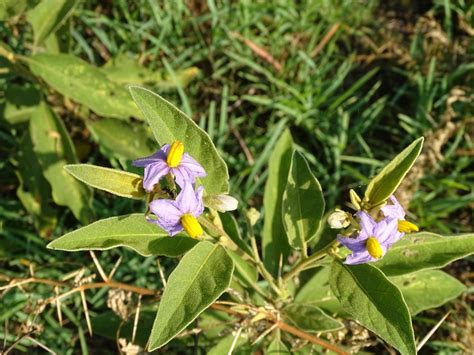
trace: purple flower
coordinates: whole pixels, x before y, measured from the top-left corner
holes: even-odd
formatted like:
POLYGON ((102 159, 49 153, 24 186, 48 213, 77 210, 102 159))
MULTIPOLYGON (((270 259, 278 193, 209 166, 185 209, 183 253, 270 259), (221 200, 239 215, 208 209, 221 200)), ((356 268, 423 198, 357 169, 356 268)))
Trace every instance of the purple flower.
POLYGON ((183 189, 185 182, 189 182, 193 184, 198 177, 204 177, 207 175, 203 167, 187 153, 184 152, 184 146, 182 142, 176 141, 171 146, 168 144, 163 145, 160 150, 150 156, 136 160, 132 163, 138 167, 145 167, 143 185, 144 189, 150 192, 153 191, 154 185, 158 183, 162 177, 171 172, 175 176, 177 184, 183 189))
POLYGON ((398 240, 397 224, 398 220, 393 218, 385 218, 377 223, 370 215, 363 211, 358 211, 355 216, 359 217, 360 231, 355 238, 346 237, 338 235, 337 240, 353 252, 345 259, 345 264, 358 264, 376 261, 385 255, 390 246, 398 240))
POLYGON ((176 200, 162 199, 153 200, 150 204, 150 210, 158 218, 155 220, 149 219, 150 222, 158 224, 163 229, 172 237, 184 229, 189 236, 196 238, 203 234, 202 228, 196 218, 203 213, 204 208, 202 200, 203 187, 201 185, 195 193, 192 183, 185 182, 183 187, 176 200))
POLYGON ((416 225, 410 222, 405 220, 406 212, 393 194, 390 198, 391 204, 386 205, 383 207, 381 209, 385 217, 396 219, 398 222, 397 232, 399 233, 398 238, 399 239, 405 235, 405 233, 409 233, 414 231, 418 231, 420 229, 416 225))

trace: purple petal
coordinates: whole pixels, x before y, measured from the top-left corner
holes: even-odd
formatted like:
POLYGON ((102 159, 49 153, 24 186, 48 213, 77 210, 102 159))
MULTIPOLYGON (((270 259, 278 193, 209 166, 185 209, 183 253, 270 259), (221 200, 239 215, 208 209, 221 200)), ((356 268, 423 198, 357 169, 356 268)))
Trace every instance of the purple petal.
POLYGON ((198 200, 199 194, 197 197, 192 184, 188 182, 186 182, 183 187, 176 199, 176 204, 183 214, 186 213, 191 213, 191 214, 199 208, 201 202, 199 198, 198 200))
POLYGON ((157 200, 153 200, 149 205, 151 212, 157 216, 157 221, 152 222, 157 224, 172 236, 183 230, 180 220, 182 213, 176 205, 176 201, 165 199, 159 199, 157 200))
POLYGON ((139 167, 145 167, 150 164, 155 163, 158 161, 166 161, 167 156, 167 152, 169 149, 169 145, 164 145, 162 148, 153 154, 147 157, 141 158, 133 161, 133 165, 139 167), (165 146, 168 146, 167 150, 164 150, 165 146))
POLYGON ((375 236, 381 245, 389 245, 393 244, 396 240, 398 233, 398 219, 393 219, 385 219, 378 223, 375 232, 375 236))
POLYGON ((183 213, 179 209, 175 201, 167 199, 157 199, 150 202, 149 206, 152 213, 156 215, 159 220, 161 219, 169 221, 169 222, 178 223, 183 213))
POLYGON ((202 197, 203 193, 203 186, 199 186, 195 195, 198 202, 198 204, 196 204, 194 210, 190 211, 191 214, 195 217, 197 217, 203 213, 204 209, 203 201, 202 197))
POLYGON ((187 153, 184 153, 181 160, 180 165, 188 170, 188 172, 192 173, 193 176, 198 177, 203 177, 207 175, 203 167, 194 159, 187 153))
POLYGON ((178 168, 172 168, 171 170, 175 178, 177 185, 181 187, 182 188, 184 188, 185 184, 193 184, 195 181, 195 179, 191 177, 188 173, 188 171, 180 166, 176 167, 178 168))
POLYGON ((338 234, 337 239, 342 245, 343 245, 352 251, 356 253, 361 252, 366 250, 365 243, 366 245, 366 239, 368 238, 359 238, 361 237, 356 238, 344 237, 338 234))
POLYGON ((158 183, 162 177, 166 175, 170 170, 170 169, 165 161, 157 161, 151 164, 150 164, 145 167, 144 175, 143 186, 147 191, 153 191, 154 185, 158 183))
POLYGON ((400 219, 404 219, 406 213, 405 212, 403 208, 395 197, 394 195, 390 196, 390 201, 393 203, 390 205, 386 205, 383 207, 381 209, 385 217, 395 218, 400 219))
POLYGON ((372 235, 373 235, 373 230, 376 225, 376 223, 374 220, 370 215, 363 211, 359 211, 355 214, 359 217, 360 221, 360 226, 361 228, 360 235, 366 238, 372 235))
POLYGON ((374 260, 367 251, 359 253, 354 253, 347 256, 345 261, 344 262, 345 264, 352 265, 360 264, 369 262, 374 260))

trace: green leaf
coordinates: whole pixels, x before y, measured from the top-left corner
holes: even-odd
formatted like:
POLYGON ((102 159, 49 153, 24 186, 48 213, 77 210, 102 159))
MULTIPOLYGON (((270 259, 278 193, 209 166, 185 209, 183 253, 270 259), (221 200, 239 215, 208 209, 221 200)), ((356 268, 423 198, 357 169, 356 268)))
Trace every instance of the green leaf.
POLYGON ((365 193, 364 201, 370 205, 368 206, 376 206, 389 198, 397 188, 416 160, 422 149, 424 138, 420 137, 412 143, 400 153, 375 176, 369 183, 365 193))
POLYGON ((343 324, 337 320, 329 316, 319 308, 312 304, 296 303, 292 303, 284 308, 284 314, 286 319, 287 319, 297 327, 303 330, 311 332, 320 332, 337 330, 343 327, 343 324))
POLYGON ((226 250, 233 260, 235 265, 234 276, 244 284, 244 285, 249 286, 256 283, 258 278, 258 273, 256 268, 246 260, 236 253, 230 250, 226 250))
POLYGON ((87 125, 96 140, 100 145, 101 149, 105 148, 107 154, 105 155, 131 160, 151 155, 155 150, 152 148, 156 143, 149 138, 149 134, 146 128, 141 124, 136 123, 132 124, 114 119, 106 118, 99 121, 87 123, 87 125))
POLYGON ((139 85, 148 84, 155 85, 161 90, 175 89, 177 86, 186 87, 192 79, 194 79, 200 72, 197 67, 192 67, 176 71, 176 77, 177 81, 172 80, 169 76, 165 76, 159 71, 155 71, 147 68, 139 64, 138 60, 127 55, 123 54, 107 62, 102 68, 103 71, 109 79, 118 83, 139 85))
POLYGON ((74 147, 63 123, 44 102, 33 112, 30 122, 30 132, 34 150, 42 168, 45 177, 51 185, 53 200, 59 205, 66 206, 70 208, 76 218, 84 223, 88 223, 92 216, 91 205, 92 194, 90 189, 70 176, 63 168, 66 164, 77 163, 77 159, 74 147))
POLYGON ((270 344, 265 352, 265 354, 270 355, 287 355, 291 354, 291 353, 287 347, 281 340, 279 337, 273 340, 270 344))
POLYGON ((27 19, 33 27, 34 37, 33 47, 35 47, 40 44, 53 33, 61 27, 72 13, 78 2, 77 0, 43 0, 33 9, 28 12, 27 19))
POLYGON ((380 270, 368 264, 353 265, 349 266, 338 261, 334 261, 331 268, 330 281, 331 288, 345 310, 362 325, 396 348, 402 354, 416 354, 414 337, 410 314, 400 290, 388 280, 380 270))
POLYGON ((13 84, 9 84, 5 92, 5 109, 3 115, 6 121, 11 124, 17 124, 27 122, 33 112, 37 107, 41 100, 41 93, 36 87, 30 84, 19 85, 13 84))
POLYGON ((265 266, 273 275, 277 275, 280 257, 282 256, 284 261, 289 256, 290 248, 283 223, 282 214, 282 210, 283 194, 285 189, 290 168, 293 141, 289 130, 285 130, 280 137, 274 149, 269 161, 268 176, 264 191, 264 200, 263 202, 265 213, 262 242, 263 258, 265 266))
POLYGON ((78 58, 68 54, 38 54, 31 57, 22 57, 22 60, 28 63, 33 73, 39 76, 48 84, 63 95, 86 106, 99 115, 107 117, 120 118, 124 119, 131 116, 138 118, 142 117, 140 112, 124 87, 114 82, 110 81, 100 69, 78 58))
POLYGON ((452 236, 443 236, 431 233, 423 232, 419 233, 407 235, 400 241, 390 248, 386 255, 374 265, 381 269, 386 275, 391 276, 400 275, 413 272, 419 270, 437 268, 443 267, 455 260, 465 257, 474 253, 474 234, 468 234, 452 236))
POLYGON ((119 196, 135 199, 142 199, 145 197, 146 193, 142 186, 143 178, 138 175, 124 171, 101 167, 88 164, 74 164, 65 166, 66 171, 80 181, 95 188, 106 191, 119 196))
POLYGON ((243 240, 240 232, 239 227, 235 218, 231 213, 219 213, 219 217, 221 221, 224 230, 230 238, 239 248, 250 256, 252 256, 252 251, 248 244, 243 240))
MULTIPOLYGON (((231 348, 235 338, 235 335, 231 334, 224 337, 213 347, 206 351, 206 355, 218 355, 229 354, 229 351, 231 348)), ((239 337, 236 341, 236 343, 233 349, 232 354, 239 355, 248 355, 250 350, 248 346, 249 340, 241 333, 239 337), (246 349, 239 349, 243 347, 246 349)))
POLYGON ((95 250, 107 250, 112 248, 121 246, 129 248, 144 256, 157 255, 163 255, 173 257, 179 256, 185 253, 198 242, 192 238, 179 236, 169 237, 167 233, 153 223, 147 222, 143 214, 129 214, 131 215, 118 216, 100 220, 91 224, 66 234, 48 244, 48 248, 57 250, 72 251, 95 250))
POLYGON ((34 6, 39 0, 2 0, 0 3, 0 21, 4 21, 10 18, 21 14, 29 8, 34 6))
POLYGON ((324 211, 325 204, 321 187, 318 181, 313 175, 305 158, 299 152, 295 151, 292 157, 289 175, 283 197, 282 209, 283 213, 283 221, 290 245, 296 249, 302 249, 306 250, 306 243, 314 238, 320 227, 324 211))
POLYGON ((34 152, 29 131, 28 129, 20 141, 18 157, 18 175, 20 182, 17 192, 17 196, 27 211, 33 215, 35 225, 41 235, 50 235, 56 224, 56 213, 50 203, 51 193, 51 189, 48 183, 42 174, 41 167, 37 158, 34 152))
POLYGON ((300 303, 310 304, 322 309, 328 313, 331 314, 339 313, 341 306, 339 302, 331 290, 329 284, 330 268, 328 265, 317 268, 315 273, 301 288, 298 292, 295 298, 295 302, 300 303))
POLYGON ((170 276, 162 297, 149 342, 149 351, 152 351, 166 344, 179 333, 210 305, 226 290, 230 283, 234 266, 233 262, 222 246, 205 241, 201 241, 186 254, 170 276))
POLYGON ((207 133, 197 126, 195 122, 184 113, 160 96, 144 88, 133 86, 129 88, 132 96, 138 106, 142 111, 150 126, 158 143, 161 145, 168 143, 170 144, 177 140, 182 141, 185 146, 185 151, 187 152, 203 166, 208 175, 201 180, 205 189, 205 193, 209 195, 224 193, 229 191, 228 181, 229 177, 227 167, 225 163, 218 153, 213 143, 207 133))
POLYGON ((401 291, 412 315, 414 315, 424 310, 441 306, 445 303, 457 297, 466 290, 466 287, 459 281, 443 271, 437 270, 424 270, 400 276, 391 277, 390 279, 401 291))

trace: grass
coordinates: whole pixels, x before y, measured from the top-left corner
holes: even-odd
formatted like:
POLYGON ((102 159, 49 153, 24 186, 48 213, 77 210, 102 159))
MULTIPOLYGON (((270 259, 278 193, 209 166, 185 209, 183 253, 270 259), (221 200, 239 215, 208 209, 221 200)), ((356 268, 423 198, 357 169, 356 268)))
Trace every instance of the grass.
MULTIPOLYGON (((98 66, 124 53, 133 56, 145 66, 171 76, 180 69, 195 66, 201 69, 200 75, 185 88, 165 93, 166 97, 192 116, 210 134, 230 168, 232 193, 240 199, 243 211, 248 207, 262 208, 263 187, 267 176, 267 163, 277 138, 286 127, 290 129, 300 151, 304 154, 322 185, 329 209, 344 204, 349 187, 360 191, 383 163, 419 135, 427 136, 426 161, 419 176, 413 176, 417 189, 406 192, 413 218, 423 229, 447 234, 472 231, 472 207, 474 203, 472 161, 473 148, 472 133, 473 109, 472 103, 473 55, 471 39, 474 8, 462 0, 423 2, 412 6, 406 2, 389 5, 373 0, 355 2, 322 0, 262 2, 193 2, 118 1, 106 6, 90 0, 79 5, 64 36, 69 37, 71 52, 98 66)), ((45 240, 35 232, 33 222, 16 198, 15 157, 21 130, 2 123, 0 132, 2 143, 0 219, 0 273, 12 277, 24 277, 32 267, 37 277, 61 279, 67 273, 85 266, 86 276, 96 272, 88 253, 66 254, 45 250, 45 240)), ((98 336, 88 337, 80 296, 63 303, 66 324, 60 329, 53 307, 49 307, 36 319, 32 318, 39 299, 49 296, 50 288, 40 285, 28 288, 28 294, 16 289, 3 295, 0 322, 8 325, 0 333, 11 345, 22 322, 35 321, 43 328, 36 338, 59 353, 85 352, 101 343, 112 348, 114 343, 98 336)), ((115 279, 141 286, 161 287, 156 259, 139 257, 125 249, 100 253, 101 263, 108 271, 122 257, 115 279)), ((30 53, 31 32, 24 17, 0 25, 2 39, 17 53, 30 53)), ((88 146, 91 151, 86 160, 104 165, 128 166, 123 160, 101 154, 94 143, 81 133, 82 123, 70 119, 67 123, 76 143, 88 146)), ((96 192, 94 206, 99 218, 136 211, 141 205, 96 192)), ((427 352, 451 353, 462 349, 449 331, 443 331, 426 344, 427 352)), ((48 240, 75 228, 78 224, 67 210, 58 208, 58 224, 48 240)), ((88 295, 90 315, 99 314, 107 308, 105 290, 88 295)), ((440 318, 441 312, 424 313, 415 319, 417 331, 425 335, 431 326, 423 317, 440 318)), ((26 351, 31 342, 25 338, 17 347, 17 351, 26 351)), ((12 79, 2 75, 0 81, 11 83, 12 79)), ((165 267, 173 265, 173 261, 161 260, 165 267)), ((461 300, 444 308, 459 307, 461 300)), ((465 306, 462 315, 473 316, 465 306)), ((182 342, 175 346, 193 346, 182 342)))

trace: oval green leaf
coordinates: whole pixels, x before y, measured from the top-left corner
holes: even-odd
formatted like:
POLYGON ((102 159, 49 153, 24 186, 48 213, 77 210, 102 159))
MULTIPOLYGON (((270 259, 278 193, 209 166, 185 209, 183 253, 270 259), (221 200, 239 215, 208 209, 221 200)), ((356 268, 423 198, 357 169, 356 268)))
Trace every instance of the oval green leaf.
POLYGON ((149 351, 152 351, 166 344, 179 333, 220 296, 226 290, 230 283, 234 267, 233 261, 222 246, 204 241, 199 243, 185 255, 170 276, 162 297, 149 341, 149 351))
POLYGON ((30 122, 30 133, 33 147, 39 162, 43 170, 43 174, 50 184, 52 189, 52 195, 54 202, 60 205, 69 207, 77 219, 84 223, 88 223, 92 216, 91 205, 92 194, 90 189, 76 180, 63 169, 64 166, 78 161, 73 144, 63 123, 45 103, 41 103, 33 113, 30 122))
POLYGON ((143 124, 135 122, 134 124, 110 118, 105 118, 98 121, 92 122, 88 122, 87 126, 90 130, 94 138, 100 145, 101 150, 103 150, 106 156, 110 156, 120 158, 131 160, 151 155, 154 151, 152 147, 156 143, 151 139, 151 134, 143 124))
POLYGON ((388 164, 370 181, 366 190, 364 199, 369 206, 375 206, 387 200, 392 195, 414 163, 421 151, 423 144, 424 138, 420 137, 407 147, 400 153, 388 164))
POLYGON ((374 264, 383 271, 386 275, 391 276, 400 275, 424 269, 442 268, 451 262, 465 257, 474 253, 474 234, 468 234, 452 236, 443 236, 431 233, 422 232, 414 234, 407 235, 400 241, 390 248, 386 255, 378 262, 374 264))
POLYGON ((204 186, 206 195, 216 195, 222 193, 227 193, 229 189, 228 182, 229 177, 227 167, 224 161, 218 153, 213 143, 207 133, 197 126, 195 122, 184 113, 160 96, 144 88, 131 86, 130 91, 133 98, 138 106, 142 111, 150 126, 158 143, 161 145, 179 140, 184 143, 186 151, 203 166, 208 176, 200 180, 204 186))
POLYGON ((86 106, 101 116, 126 119, 131 116, 137 118, 142 118, 141 113, 124 87, 116 83, 109 80, 105 74, 98 68, 78 58, 68 54, 38 54, 31 57, 21 57, 26 62, 27 62, 32 72, 40 77, 53 88, 65 96, 86 106))
POLYGON ((327 315, 324 311, 312 304, 296 303, 292 303, 284 308, 284 317, 287 319, 297 327, 303 330, 311 332, 320 332, 331 331, 343 328, 343 324, 337 320, 327 315))
POLYGON ((443 271, 437 270, 424 270, 413 273, 389 278, 401 291, 412 315, 415 315, 424 310, 438 307, 451 300, 457 297, 466 290, 466 287, 459 281, 443 271))
POLYGON ((116 247, 126 247, 135 251, 144 256, 159 255, 174 257, 182 255, 195 245, 198 242, 192 238, 179 236, 169 237, 167 233, 154 224, 147 222, 143 214, 129 214, 131 215, 118 216, 100 220, 82 228, 71 232, 49 243, 47 247, 51 249, 67 251, 100 250, 107 250, 116 247))
POLYGON ((86 164, 74 164, 63 167, 67 170, 66 171, 80 181, 92 187, 123 197, 134 199, 141 199, 145 197, 146 193, 142 186, 143 178, 136 174, 118 170, 86 164))
POLYGON ((36 46, 41 43, 50 35, 61 27, 72 13, 78 2, 77 0, 43 0, 34 8, 28 12, 27 19, 33 27, 34 39, 33 45, 36 46))
POLYGON ((305 158, 299 152, 295 151, 292 156, 290 169, 286 186, 283 197, 282 209, 283 215, 283 221, 288 239, 289 243, 293 248, 306 250, 306 243, 315 237, 321 225, 321 221, 324 213, 325 204, 321 187, 318 180, 313 175, 305 158))
POLYGON ((389 281, 381 271, 369 264, 365 264, 348 266, 338 261, 334 261, 331 268, 330 281, 331 288, 345 310, 362 325, 396 348, 402 354, 416 354, 416 349, 410 313, 399 289, 389 281))
POLYGON ((282 212, 283 195, 286 185, 290 168, 293 142, 290 131, 286 129, 279 138, 272 153, 269 160, 268 177, 264 190, 264 197, 263 202, 265 213, 262 241, 262 246, 263 260, 266 268, 274 275, 278 275, 278 271, 280 256, 285 261, 291 250, 283 223, 282 212))

